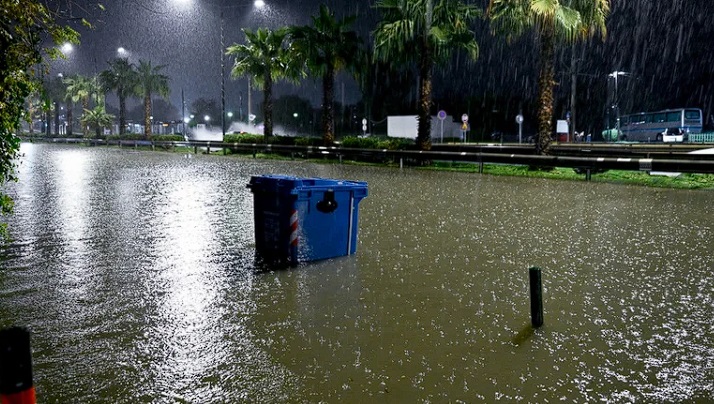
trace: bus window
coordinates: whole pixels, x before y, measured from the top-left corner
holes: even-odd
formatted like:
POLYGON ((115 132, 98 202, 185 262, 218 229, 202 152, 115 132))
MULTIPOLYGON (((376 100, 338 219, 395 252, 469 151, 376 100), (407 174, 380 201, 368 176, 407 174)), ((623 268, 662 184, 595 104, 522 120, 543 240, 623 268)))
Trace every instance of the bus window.
POLYGON ((654 121, 654 115, 652 114, 648 114, 646 115, 645 116, 645 123, 653 123, 654 121))
POLYGON ((678 111, 674 112, 668 112, 666 116, 667 123, 668 122, 680 122, 681 120, 681 111, 678 111))
POLYGON ((654 116, 654 122, 659 123, 665 122, 665 114, 663 113, 656 113, 654 116))
POLYGON ((701 118, 700 111, 698 110, 686 110, 685 113, 685 119, 690 120, 700 120, 701 118))
POLYGON ((645 115, 643 114, 639 114, 641 115, 635 115, 631 116, 631 123, 636 124, 642 123, 645 122, 645 115))

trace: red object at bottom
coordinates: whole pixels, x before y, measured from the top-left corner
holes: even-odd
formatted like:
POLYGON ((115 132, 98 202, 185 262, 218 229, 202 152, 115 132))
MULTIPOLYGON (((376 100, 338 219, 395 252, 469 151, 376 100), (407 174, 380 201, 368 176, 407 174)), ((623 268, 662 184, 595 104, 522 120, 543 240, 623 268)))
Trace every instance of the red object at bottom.
POLYGON ((0 404, 36 404, 35 390, 34 386, 29 389, 25 390, 21 392, 10 394, 0 394, 0 404))

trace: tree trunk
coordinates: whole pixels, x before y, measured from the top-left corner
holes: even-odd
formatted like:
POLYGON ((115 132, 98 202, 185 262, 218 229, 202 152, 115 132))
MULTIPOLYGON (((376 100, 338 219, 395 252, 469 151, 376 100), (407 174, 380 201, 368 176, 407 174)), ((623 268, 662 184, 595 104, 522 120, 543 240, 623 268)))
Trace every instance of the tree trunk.
POLYGON ((273 82, 271 72, 270 74, 270 69, 266 69, 264 80, 264 98, 263 102, 264 124, 264 135, 267 144, 269 137, 273 136, 272 104, 272 86, 273 82))
POLYGON ((55 114, 54 115, 54 136, 57 137, 59 136, 60 116, 60 105, 59 101, 55 101, 53 102, 55 114))
POLYGON ((324 145, 327 146, 332 145, 335 139, 334 132, 334 107, 333 103, 334 97, 334 79, 335 73, 333 65, 329 64, 328 63, 327 70, 323 76, 323 112, 322 116, 323 136, 324 145))
POLYGON ((119 135, 121 136, 125 135, 126 129, 126 97, 120 91, 119 102, 119 135))
POLYGON ((73 110, 74 106, 72 100, 68 100, 67 103, 67 123, 66 136, 71 137, 73 134, 73 110))
MULTIPOLYGON (((82 102, 83 104, 83 116, 86 114, 89 109, 89 98, 84 98, 82 102)), ((89 129, 87 124, 83 123, 81 123, 83 136, 85 138, 89 138, 89 129)))
POLYGON ((431 150, 431 116, 430 112, 431 108, 432 82, 432 71, 431 50, 425 39, 419 61, 419 91, 418 118, 418 130, 416 142, 419 150, 431 150))
POLYGON ((50 138, 51 134, 51 127, 52 113, 51 108, 47 108, 45 112, 45 136, 50 138))
POLYGON ((145 125, 144 132, 145 138, 150 141, 152 133, 151 122, 151 101, 150 94, 146 94, 144 98, 144 127, 145 125))
POLYGON ((31 137, 34 133, 34 122, 35 108, 31 99, 30 102, 28 106, 29 124, 29 134, 31 137))
POLYGON ((536 154, 544 155, 549 153, 549 148, 551 141, 553 109, 553 94, 555 83, 554 76, 555 40, 553 28, 547 29, 541 34, 541 51, 539 87, 538 133, 536 147, 536 154))

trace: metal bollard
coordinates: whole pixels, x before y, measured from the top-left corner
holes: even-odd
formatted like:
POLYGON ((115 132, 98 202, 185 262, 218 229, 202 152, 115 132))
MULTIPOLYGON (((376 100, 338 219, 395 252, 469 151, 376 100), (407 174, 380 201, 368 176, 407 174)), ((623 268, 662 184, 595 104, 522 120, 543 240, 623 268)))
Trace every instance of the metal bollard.
POLYGON ((536 328, 543 326, 543 312, 542 289, 541 269, 538 267, 531 267, 529 270, 530 292, 531 319, 532 327, 536 328))
POLYGON ((30 333, 26 329, 18 327, 7 328, 0 331, 0 402, 10 404, 36 404, 35 390, 33 383, 31 350, 30 347, 30 333))

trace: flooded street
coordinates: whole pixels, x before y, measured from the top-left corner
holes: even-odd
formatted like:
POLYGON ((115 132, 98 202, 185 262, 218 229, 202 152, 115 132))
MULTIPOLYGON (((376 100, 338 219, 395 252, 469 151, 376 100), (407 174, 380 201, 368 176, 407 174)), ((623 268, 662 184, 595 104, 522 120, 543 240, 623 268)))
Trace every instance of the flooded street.
POLYGON ((13 240, 2 252, 0 264, 0 327, 27 326, 31 333, 38 402, 195 402, 554 402, 705 402, 714 400, 714 243, 713 192, 654 189, 630 186, 386 168, 137 151, 124 149, 23 143, 18 182, 6 186, 17 205, 9 223, 13 240), (355 256, 304 264, 289 270, 257 272, 254 260, 253 194, 245 187, 252 175, 277 174, 367 181, 370 195, 360 202, 358 248, 355 256), (545 325, 530 335, 528 266, 543 268, 545 325))

